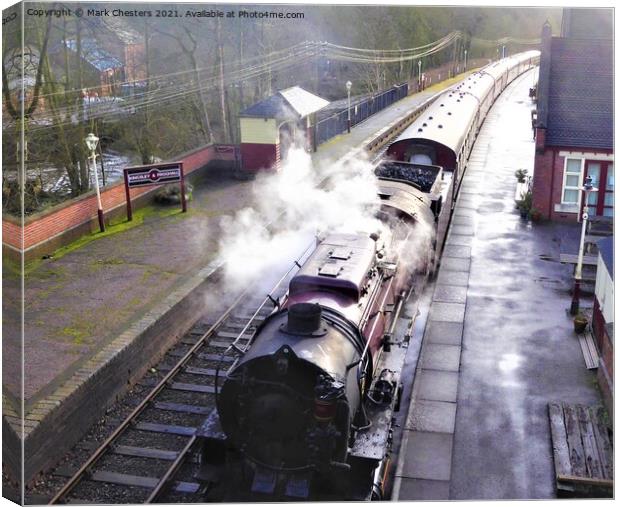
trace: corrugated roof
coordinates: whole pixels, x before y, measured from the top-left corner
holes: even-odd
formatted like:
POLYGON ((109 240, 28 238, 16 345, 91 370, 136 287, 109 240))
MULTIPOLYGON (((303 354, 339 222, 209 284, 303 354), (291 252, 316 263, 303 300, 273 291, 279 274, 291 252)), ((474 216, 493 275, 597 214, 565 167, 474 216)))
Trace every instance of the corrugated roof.
POLYGON ((613 236, 610 236, 598 241, 597 246, 601 257, 603 261, 612 280, 614 279, 613 268, 613 236))
POLYGON ((298 120, 321 109, 329 104, 329 102, 297 86, 281 91, 249 107, 240 113, 240 116, 245 117, 273 118, 281 120, 298 120))
POLYGON ((546 144, 552 146, 565 146, 598 149, 613 149, 613 46, 610 40, 596 40, 551 38, 551 60, 549 88, 546 144))

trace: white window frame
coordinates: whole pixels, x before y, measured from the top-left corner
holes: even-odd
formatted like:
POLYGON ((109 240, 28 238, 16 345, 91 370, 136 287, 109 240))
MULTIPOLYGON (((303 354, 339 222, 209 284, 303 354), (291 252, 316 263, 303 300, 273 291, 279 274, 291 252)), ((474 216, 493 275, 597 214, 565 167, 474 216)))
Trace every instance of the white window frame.
POLYGON ((563 179, 561 197, 561 201, 562 206, 576 206, 579 210, 581 207, 582 193, 581 189, 581 185, 576 187, 566 185, 568 160, 579 160, 580 162, 579 182, 582 182, 584 173, 585 165, 585 158, 569 157, 564 158, 563 179), (578 198, 577 203, 573 202, 568 202, 564 200, 565 191, 566 189, 578 191, 578 198))

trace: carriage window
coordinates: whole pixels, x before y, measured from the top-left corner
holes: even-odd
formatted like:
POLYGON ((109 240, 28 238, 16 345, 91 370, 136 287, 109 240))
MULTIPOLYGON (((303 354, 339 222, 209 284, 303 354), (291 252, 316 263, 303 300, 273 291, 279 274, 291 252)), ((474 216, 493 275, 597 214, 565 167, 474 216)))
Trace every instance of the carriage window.
POLYGON ((579 203, 582 163, 582 159, 573 159, 567 158, 565 163, 564 180, 564 185, 562 197, 562 204, 573 204, 577 205, 579 203))

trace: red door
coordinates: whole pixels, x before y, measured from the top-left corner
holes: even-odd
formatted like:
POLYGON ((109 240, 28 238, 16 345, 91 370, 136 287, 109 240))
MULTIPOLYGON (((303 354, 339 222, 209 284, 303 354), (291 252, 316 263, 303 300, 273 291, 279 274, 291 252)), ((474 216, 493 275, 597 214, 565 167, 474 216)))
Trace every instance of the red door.
POLYGON ((584 178, 588 176, 592 176, 592 185, 599 190, 595 192, 590 192, 588 199, 588 213, 590 217, 595 216, 606 216, 613 217, 614 185, 614 173, 613 162, 609 161, 586 161, 584 178))

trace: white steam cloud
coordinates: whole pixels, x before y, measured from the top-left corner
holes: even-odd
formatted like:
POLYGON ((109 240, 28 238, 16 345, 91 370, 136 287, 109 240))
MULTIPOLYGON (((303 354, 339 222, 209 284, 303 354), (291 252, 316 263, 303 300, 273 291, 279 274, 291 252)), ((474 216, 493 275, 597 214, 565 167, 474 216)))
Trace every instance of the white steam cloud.
POLYGON ((380 203, 377 193, 377 182, 370 162, 363 158, 332 164, 322 170, 313 167, 311 156, 303 149, 293 146, 288 152, 286 160, 277 174, 262 173, 257 176, 253 186, 256 208, 245 208, 231 217, 224 217, 222 225, 223 234, 220 241, 220 254, 226 261, 226 283, 236 289, 244 287, 249 280, 276 271, 283 273, 312 241, 318 231, 367 231, 380 230, 383 224, 373 216, 380 203), (327 181, 320 184, 326 176, 327 181))

